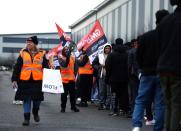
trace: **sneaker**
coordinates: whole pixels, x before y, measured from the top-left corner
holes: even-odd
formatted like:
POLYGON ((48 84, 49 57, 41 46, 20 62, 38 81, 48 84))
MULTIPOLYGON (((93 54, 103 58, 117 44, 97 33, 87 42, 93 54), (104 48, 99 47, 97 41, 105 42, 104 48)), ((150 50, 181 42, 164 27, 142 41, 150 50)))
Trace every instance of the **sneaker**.
POLYGON ((119 116, 119 113, 115 112, 111 112, 110 111, 109 116, 119 116))
POLYGON ((119 116, 119 113, 113 113, 112 116, 119 116))
POLYGON ((13 104, 16 104, 16 102, 17 101, 13 100, 13 104))
POLYGON ((13 100, 13 104, 20 105, 24 104, 23 103, 23 101, 15 100, 13 100))
POLYGON ((106 106, 104 105, 100 105, 98 108, 98 110, 105 110, 106 108, 106 106))
POLYGON ((88 107, 88 104, 84 102, 79 102, 81 103, 77 104, 77 106, 82 107, 88 107))
POLYGON ((18 105, 22 105, 23 103, 23 101, 18 101, 17 103, 18 105))
POLYGON ((150 126, 151 125, 155 125, 155 120, 154 119, 152 120, 146 120, 145 125, 150 126))
POLYGON ((81 98, 77 98, 77 101, 81 101, 81 98))
POLYGON ((79 112, 79 109, 75 107, 70 109, 75 112, 79 112))
POLYGON ((113 112, 111 112, 107 115, 111 116, 115 113, 113 112))
POLYGON ((131 130, 134 131, 140 131, 140 127, 135 127, 131 130))
POLYGON ((145 122, 147 119, 147 117, 145 115, 144 118, 145 122))

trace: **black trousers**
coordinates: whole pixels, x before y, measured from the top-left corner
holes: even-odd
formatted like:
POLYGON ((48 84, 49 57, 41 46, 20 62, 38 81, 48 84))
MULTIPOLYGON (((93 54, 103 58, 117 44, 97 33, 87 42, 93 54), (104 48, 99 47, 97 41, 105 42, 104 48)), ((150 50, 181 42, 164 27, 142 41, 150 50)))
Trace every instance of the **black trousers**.
POLYGON ((80 89, 80 93, 81 101, 86 103, 86 102, 91 100, 91 89, 93 85, 93 75, 85 74, 80 74, 80 76, 79 81, 80 79, 79 83, 80 81, 79 85, 80 89))
POLYGON ((67 98, 68 93, 70 97, 70 99, 71 108, 72 108, 76 107, 75 106, 76 101, 75 103, 76 99, 75 101, 75 82, 72 81, 68 83, 63 83, 64 91, 65 92, 61 94, 61 108, 65 109, 66 108, 67 98))
POLYGON ((130 90, 129 94, 130 102, 131 112, 135 111, 134 110, 135 100, 138 94, 139 82, 139 80, 137 76, 133 75, 131 77, 130 75, 129 82, 129 90, 130 88, 129 92, 130 90))
POLYGON ((122 82, 118 83, 111 83, 111 91, 112 95, 114 92, 116 96, 115 97, 115 102, 114 100, 115 104, 114 102, 115 107, 114 112, 117 112, 119 108, 123 110, 124 112, 128 112, 130 110, 129 108, 129 104, 128 89, 128 83, 126 82, 122 82))

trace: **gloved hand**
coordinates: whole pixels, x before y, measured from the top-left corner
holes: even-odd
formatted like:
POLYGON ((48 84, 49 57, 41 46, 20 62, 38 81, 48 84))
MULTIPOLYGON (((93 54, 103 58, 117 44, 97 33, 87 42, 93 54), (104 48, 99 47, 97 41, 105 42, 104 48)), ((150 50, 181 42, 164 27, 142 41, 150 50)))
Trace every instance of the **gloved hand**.
POLYGON ((13 89, 16 90, 18 87, 17 81, 13 81, 12 84, 13 89))

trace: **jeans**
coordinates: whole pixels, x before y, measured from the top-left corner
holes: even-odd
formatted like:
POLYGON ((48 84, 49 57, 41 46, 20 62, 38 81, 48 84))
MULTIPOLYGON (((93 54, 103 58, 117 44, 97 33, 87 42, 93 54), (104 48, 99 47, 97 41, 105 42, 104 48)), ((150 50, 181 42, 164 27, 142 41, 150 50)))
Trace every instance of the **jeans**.
MULTIPOLYGON (((23 103, 24 113, 30 113, 31 111, 31 104, 32 100, 30 96, 26 101, 25 99, 23 103)), ((42 101, 37 101, 33 100, 33 108, 38 108, 38 110, 41 102, 42 101)))
POLYGON ((98 100, 98 89, 97 84, 96 82, 93 86, 93 88, 91 90, 91 100, 98 100))
POLYGON ((138 95, 136 98, 135 104, 132 121, 133 125, 133 127, 142 127, 142 123, 144 115, 144 110, 146 107, 147 103, 148 103, 151 101, 155 102, 154 103, 154 114, 155 112, 154 118, 156 122, 154 126, 154 131, 162 131, 164 126, 164 115, 165 107, 163 98, 163 94, 161 90, 160 82, 159 78, 155 75, 151 75, 147 76, 142 76, 140 82, 138 93, 138 95), (152 97, 153 96, 155 97, 152 97))
POLYGON ((164 91, 164 94, 166 102, 166 131, 181 131, 181 76, 161 76, 161 83, 163 87, 164 91))
POLYGON ((105 82, 105 76, 102 76, 102 78, 99 78, 99 94, 100 104, 105 105, 106 101, 107 90, 107 86, 105 82))

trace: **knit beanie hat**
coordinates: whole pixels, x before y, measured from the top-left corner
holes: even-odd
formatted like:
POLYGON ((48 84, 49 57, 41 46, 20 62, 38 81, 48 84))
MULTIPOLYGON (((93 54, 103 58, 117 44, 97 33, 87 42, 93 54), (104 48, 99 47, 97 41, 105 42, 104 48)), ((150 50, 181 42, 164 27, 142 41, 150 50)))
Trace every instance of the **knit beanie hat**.
POLYGON ((32 36, 28 38, 27 41, 31 41, 36 45, 38 45, 38 40, 37 36, 32 36))

